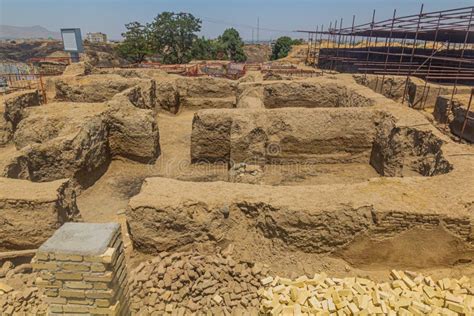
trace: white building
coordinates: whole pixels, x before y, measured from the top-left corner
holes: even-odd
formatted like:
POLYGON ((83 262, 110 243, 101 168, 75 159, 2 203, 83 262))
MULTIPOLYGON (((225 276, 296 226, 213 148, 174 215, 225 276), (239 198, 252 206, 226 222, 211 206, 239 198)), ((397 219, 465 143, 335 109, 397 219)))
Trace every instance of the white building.
POLYGON ((95 32, 91 33, 90 32, 86 34, 86 39, 91 43, 107 43, 107 35, 103 33, 99 32, 95 32))

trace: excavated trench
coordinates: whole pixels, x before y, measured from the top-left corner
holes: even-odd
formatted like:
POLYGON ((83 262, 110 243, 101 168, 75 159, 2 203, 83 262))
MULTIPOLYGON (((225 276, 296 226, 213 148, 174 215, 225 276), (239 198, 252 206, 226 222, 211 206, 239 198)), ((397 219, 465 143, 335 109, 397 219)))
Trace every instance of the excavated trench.
POLYGON ((335 176, 345 176, 350 182, 350 172, 344 175, 345 171, 354 171, 355 179, 362 181, 361 174, 368 175, 366 179, 379 176, 391 177, 410 176, 433 176, 449 172, 452 167, 443 154, 441 147, 442 141, 430 132, 408 127, 397 127, 393 118, 387 112, 365 108, 321 108, 313 109, 290 109, 256 110, 205 110, 197 112, 194 117, 191 139, 191 157, 193 162, 201 164, 223 162, 228 163, 232 172, 243 173, 241 180, 249 179, 249 183, 256 183, 252 176, 260 177, 260 184, 281 184, 278 180, 284 178, 283 183, 291 182, 287 177, 299 179, 299 183, 311 183, 310 178, 316 181, 321 169, 327 172, 326 177, 334 172, 335 176))
POLYGON ((299 273, 311 274, 321 269, 321 263, 333 264, 338 273, 347 274, 343 265, 349 264, 356 269, 377 270, 389 267, 424 269, 469 265, 474 258, 474 252, 470 241, 471 225, 465 213, 456 215, 437 210, 440 203, 415 200, 428 192, 427 181, 448 175, 454 168, 444 152, 444 141, 430 129, 403 123, 389 111, 378 105, 367 89, 344 85, 277 82, 266 82, 262 84, 243 83, 239 90, 236 109, 202 109, 194 113, 190 138, 185 143, 190 146, 191 163, 185 168, 208 169, 208 176, 147 178, 141 190, 128 204, 127 215, 132 240, 137 250, 149 253, 190 249, 213 252, 233 244, 236 257, 243 260, 264 262, 283 275, 290 275, 289 266, 299 273), (225 167, 229 170, 217 176, 212 173, 225 167))
POLYGON ((15 124, 15 130, 9 140, 15 144, 20 155, 9 166, 7 176, 41 182, 70 177, 85 179, 98 174, 77 199, 79 208, 86 221, 115 220, 116 211, 125 208, 132 241, 138 251, 149 253, 194 248, 204 252, 234 244, 237 259, 266 262, 283 275, 289 275, 288 265, 298 273, 313 273, 321 269, 321 262, 331 262, 342 270, 345 263, 362 269, 451 267, 470 263, 474 258, 471 240, 471 225, 465 213, 468 204, 460 197, 454 196, 446 209, 440 209, 441 201, 430 201, 443 187, 438 182, 431 187, 429 181, 448 176, 455 169, 445 150, 444 141, 432 130, 402 123, 391 111, 379 106, 367 88, 346 84, 335 79, 307 81, 226 82, 221 80, 214 87, 206 78, 169 81, 115 78, 107 75, 117 83, 105 83, 96 76, 73 79, 67 84, 59 80, 54 83, 59 103, 47 106, 51 119, 45 120, 42 111, 21 109, 27 116, 15 124), (52 124, 37 134, 44 122, 52 122, 57 118, 66 127, 56 130, 57 124, 52 124), (88 119, 87 124, 73 111, 75 107, 88 119), (107 109, 103 109, 91 102, 107 102, 107 109), (99 111, 90 118, 92 111, 86 111, 87 106, 99 111))

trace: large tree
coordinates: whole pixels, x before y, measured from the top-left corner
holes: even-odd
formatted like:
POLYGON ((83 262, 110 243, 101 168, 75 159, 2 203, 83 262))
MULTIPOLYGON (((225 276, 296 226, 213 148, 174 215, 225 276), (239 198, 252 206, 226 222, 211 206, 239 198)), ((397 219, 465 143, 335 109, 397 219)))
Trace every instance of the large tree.
POLYGON ((201 20, 188 13, 183 13, 163 12, 156 17, 152 23, 148 25, 150 33, 150 43, 155 52, 159 53, 161 55, 163 63, 188 63, 192 57, 191 54, 191 48, 197 37, 196 33, 200 31, 201 27, 201 20))
POLYGON ((244 52, 243 47, 244 44, 242 40, 238 31, 234 28, 230 28, 225 30, 223 34, 218 39, 222 44, 225 51, 228 59, 237 62, 244 62, 247 58, 244 52))
POLYGON ((124 37, 124 41, 118 45, 117 50, 120 56, 134 63, 139 63, 143 62, 145 58, 150 52, 150 47, 149 45, 146 27, 138 22, 132 22, 125 25, 127 30, 127 31, 121 35, 124 37))
POLYGON ((211 60, 222 59, 226 54, 223 46, 221 42, 217 40, 206 39, 203 37, 196 39, 193 43, 190 53, 193 59, 202 60, 211 60))
POLYGON ((271 59, 274 60, 286 57, 290 51, 292 46, 293 45, 297 45, 302 43, 302 40, 294 40, 291 38, 287 36, 282 36, 284 37, 279 37, 273 47, 272 52, 271 59))

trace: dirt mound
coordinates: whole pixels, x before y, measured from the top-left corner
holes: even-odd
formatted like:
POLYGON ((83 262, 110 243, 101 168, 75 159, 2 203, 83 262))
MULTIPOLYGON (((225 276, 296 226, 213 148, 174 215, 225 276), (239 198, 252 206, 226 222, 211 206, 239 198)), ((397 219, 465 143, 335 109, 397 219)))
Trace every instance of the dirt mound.
MULTIPOLYGON (((443 227, 451 234, 462 240, 469 240, 471 231, 467 209, 457 215, 440 214, 440 210, 449 207, 433 198, 420 201, 420 194, 431 186, 409 180, 383 183, 377 181, 348 185, 287 187, 276 186, 256 185, 218 182, 198 183, 180 181, 162 178, 148 178, 145 182, 139 194, 130 200, 127 215, 132 241, 139 250, 152 253, 194 247, 201 245, 212 247, 234 243, 236 249, 252 257, 261 252, 267 253, 279 245, 285 250, 299 250, 309 253, 328 253, 350 244, 358 235, 367 234, 375 238, 393 237, 413 227, 422 227, 428 229, 443 227), (416 198, 410 199, 408 193, 416 198), (407 197, 400 201, 400 196, 407 197)), ((460 210, 459 206, 449 206, 460 210)))
POLYGON ((247 57, 247 62, 252 63, 263 63, 269 61, 271 56, 272 50, 271 45, 269 44, 247 44, 243 46, 244 52, 247 57))
POLYGON ((26 116, 18 125, 17 129, 14 136, 14 142, 18 150, 28 145, 44 143, 58 137, 67 137, 67 135, 74 134, 80 129, 84 122, 93 118, 105 111, 107 107, 104 103, 49 103, 49 104, 29 109, 25 112, 26 116))
POLYGON ((70 186, 67 180, 58 180, 53 182, 41 183, 32 183, 28 181, 4 178, 0 178, 0 223, 2 227, 0 231, 0 238, 2 242, 0 246, 0 250, 25 249, 33 249, 38 247, 57 230, 64 222, 73 220, 79 216, 79 212, 76 205, 75 193, 70 186))
POLYGON ((12 178, 28 179, 34 181, 49 181, 64 178, 72 177, 77 173, 88 173, 101 168, 110 158, 109 150, 107 144, 107 127, 99 115, 106 109, 105 105, 92 103, 88 104, 60 103, 53 103, 28 111, 28 118, 22 123, 20 128, 15 135, 15 143, 20 150, 17 155, 6 168, 5 175, 12 178), (48 128, 42 128, 45 122, 48 128))
POLYGON ((160 154, 159 134, 158 127, 153 115, 153 112, 148 110, 139 110, 133 106, 121 107, 108 110, 106 114, 105 120, 108 127, 108 142, 111 154, 114 156, 119 156, 145 163, 153 163, 160 154))
POLYGON ((355 109, 341 108, 336 110, 324 109, 297 109, 259 110, 203 110, 196 113, 193 122, 193 132, 191 138, 191 157, 193 162, 200 162, 225 161, 235 163, 242 162, 263 164, 288 163, 317 163, 367 161, 375 134, 375 115, 373 111, 362 108, 355 109))
POLYGON ((388 266, 400 269, 420 269, 428 267, 449 267, 461 264, 468 264, 474 261, 474 248, 465 242, 458 239, 449 234, 444 230, 440 228, 429 230, 415 228, 392 238, 379 240, 371 238, 367 236, 361 236, 357 238, 345 248, 336 253, 353 266, 365 269, 373 269, 382 268, 388 266))
POLYGON ((82 76, 89 75, 96 71, 94 67, 88 62, 79 62, 77 63, 73 63, 67 66, 63 73, 63 76, 82 76))
POLYGON ((300 45, 293 45, 287 57, 282 58, 276 61, 276 62, 280 62, 294 64, 304 64, 307 58, 308 50, 308 45, 306 44, 302 44, 300 45))
POLYGON ((201 108, 233 108, 236 104, 236 95, 237 83, 231 80, 211 77, 198 77, 198 78, 174 76, 170 76, 163 80, 157 80, 157 100, 158 104, 162 109, 176 113, 182 108, 198 109, 201 108))
POLYGON ((32 90, 30 91, 17 92, 8 95, 2 99, 2 104, 0 104, 0 147, 4 146, 11 140, 19 122, 22 120, 25 115, 25 110, 26 108, 40 105, 40 98, 37 90, 32 90))
POLYGON ((453 168, 452 164, 447 161, 441 148, 443 144, 442 140, 429 131, 424 131, 408 127, 397 127, 392 118, 387 116, 378 123, 377 134, 374 141, 370 161, 371 165, 383 176, 415 176, 418 174, 425 176, 433 176, 450 172, 453 168))
POLYGON ((53 103, 32 109, 28 111, 27 118, 22 121, 14 137, 15 143, 19 151, 5 168, 4 172, 6 176, 14 178, 28 179, 32 181, 49 181, 61 178, 73 177, 81 185, 86 187, 98 178, 114 156, 120 156, 144 162, 153 162, 159 155, 159 133, 152 111, 139 109, 126 100, 122 102, 114 101, 109 104, 101 103, 53 103))
POLYGON ((318 78, 298 81, 267 81, 263 83, 264 89, 264 103, 267 108, 292 107, 360 107, 373 105, 373 101, 360 93, 357 92, 358 88, 357 86, 346 85, 335 80, 330 80, 318 78))
POLYGON ((109 100, 118 93, 137 85, 142 81, 136 78, 127 78, 117 75, 91 75, 87 76, 81 76, 77 77, 73 76, 69 77, 59 77, 51 78, 46 81, 47 99, 51 102, 52 100, 70 102, 104 102, 109 100))

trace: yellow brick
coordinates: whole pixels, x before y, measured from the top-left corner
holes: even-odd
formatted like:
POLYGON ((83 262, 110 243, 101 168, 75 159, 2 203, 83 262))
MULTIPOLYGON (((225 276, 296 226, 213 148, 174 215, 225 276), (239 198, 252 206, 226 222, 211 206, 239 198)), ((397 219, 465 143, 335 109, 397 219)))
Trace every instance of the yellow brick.
POLYGON ((86 264, 68 263, 63 263, 61 266, 62 269, 66 271, 79 271, 83 272, 88 271, 90 270, 90 266, 86 264))
POLYGON ((107 290, 108 288, 108 287, 107 283, 99 282, 94 282, 92 283, 93 285, 93 289, 102 290, 107 290))
POLYGON ((36 286, 40 287, 41 288, 61 288, 62 286, 62 282, 60 281, 53 281, 43 280, 42 278, 38 277, 35 281, 36 286))
POLYGON ((85 292, 80 290, 67 290, 61 289, 59 290, 59 294, 61 297, 72 298, 84 298, 85 296, 85 292))
POLYGON ((49 260, 49 253, 45 252, 37 251, 35 257, 35 259, 39 260, 43 260, 44 261, 49 260))
POLYGON ((452 302, 447 302, 447 308, 457 313, 464 313, 464 307, 460 304, 452 302))
POLYGON ((31 263, 32 268, 36 270, 42 270, 55 271, 57 270, 57 266, 56 262, 36 262, 36 261, 31 263))
POLYGON ((302 290, 299 291, 297 302, 301 305, 304 305, 306 301, 310 294, 307 290, 302 289, 302 290))
POLYGON ((43 297, 42 299, 45 303, 50 304, 63 304, 63 305, 67 303, 67 299, 66 298, 58 297, 43 297))
POLYGON ((354 303, 350 303, 349 305, 348 303, 348 307, 350 311, 353 314, 351 315, 356 315, 359 311, 359 309, 354 303))
POLYGON ((338 292, 334 291, 332 294, 332 298, 334 302, 334 303, 338 304, 337 303, 341 302, 341 298, 338 292))
POLYGON ((109 308, 90 308, 89 311, 91 314, 106 315, 115 315, 115 313, 114 312, 118 310, 120 306, 119 307, 119 303, 116 303, 116 305, 108 307, 109 308))
POLYGON ((431 308, 429 306, 419 302, 415 301, 412 304, 413 307, 421 311, 421 312, 426 314, 430 312, 431 310, 431 308))
POLYGON ((352 293, 350 289, 343 289, 336 292, 340 295, 339 296, 347 297, 345 296, 350 296, 352 293))
POLYGON ((349 301, 344 300, 343 301, 336 303, 335 304, 336 308, 339 310, 340 310, 347 306, 348 302, 349 301))
POLYGON ((423 289, 424 293, 430 298, 433 298, 436 294, 436 293, 432 288, 428 286, 424 286, 423 289))
POLYGON ((89 283, 83 282, 71 281, 67 281, 64 283, 65 287, 73 289, 89 289, 93 288, 93 285, 89 283))
POLYGON ((308 301, 312 307, 316 308, 320 308, 321 306, 321 304, 313 295, 308 301))
POLYGON ((79 255, 69 254, 64 254, 56 253, 55 255, 55 259, 59 261, 68 261, 79 262, 83 261, 83 257, 79 255))
POLYGON ((391 276, 395 279, 393 280, 401 280, 402 278, 402 276, 400 272, 395 270, 392 270, 391 272, 391 276))
POLYGON ((416 286, 415 282, 412 281, 409 277, 405 275, 402 279, 410 289, 414 289, 416 286))
POLYGON ((409 306, 408 309, 408 311, 412 313, 415 316, 421 316, 426 315, 424 314, 419 310, 413 307, 414 306, 409 306))
POLYGON ((46 271, 42 271, 38 273, 38 276, 44 280, 54 280, 55 276, 56 275, 54 275, 50 272, 46 271))
POLYGON ((378 306, 382 303, 381 302, 378 290, 376 290, 371 293, 372 299, 372 301, 374 305, 378 306))
POLYGON ((74 313, 85 313, 89 312, 89 308, 88 306, 74 305, 67 305, 63 306, 63 312, 74 313))
POLYGON ((87 290, 85 293, 86 297, 91 298, 95 298, 104 299, 102 298, 108 299, 113 298, 114 293, 113 290, 87 290))
POLYGON ((383 312, 381 307, 369 307, 368 309, 368 313, 371 315, 380 314, 384 313, 383 312))
POLYGON ((113 278, 113 276, 112 272, 108 271, 104 273, 98 273, 84 274, 84 279, 85 281, 96 282, 111 282, 113 278))
POLYGON ((110 305, 110 301, 106 299, 96 299, 95 302, 98 308, 99 307, 109 307, 110 305))
POLYGON ((448 291, 445 295, 445 299, 448 301, 449 301, 460 304, 461 303, 463 302, 463 298, 461 297, 455 296, 451 294, 448 291))
POLYGON ((115 259, 114 257, 116 254, 116 250, 113 248, 107 248, 107 250, 101 256, 103 264, 104 263, 110 263, 115 259))
POLYGON ((49 311, 51 312, 58 313, 62 313, 63 311, 63 306, 61 305, 51 304, 49 307, 49 311))
POLYGON ((83 275, 80 273, 68 272, 70 273, 62 272, 57 272, 55 275, 56 279, 61 280, 81 280, 83 279, 83 275))
POLYGON ((353 287, 357 292, 357 293, 361 294, 365 294, 366 292, 366 291, 360 284, 356 283, 353 286, 353 287))
POLYGON ((44 291, 44 294, 49 297, 57 297, 58 295, 58 289, 48 289, 44 291))
POLYGON ((85 305, 92 305, 94 302, 94 300, 85 298, 83 299, 72 299, 70 298, 66 301, 70 304, 85 305))
POLYGON ((92 264, 91 265, 91 271, 96 272, 102 272, 106 271, 106 266, 104 264, 100 263, 94 263, 92 264))

